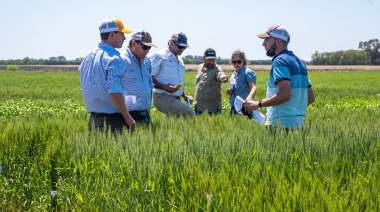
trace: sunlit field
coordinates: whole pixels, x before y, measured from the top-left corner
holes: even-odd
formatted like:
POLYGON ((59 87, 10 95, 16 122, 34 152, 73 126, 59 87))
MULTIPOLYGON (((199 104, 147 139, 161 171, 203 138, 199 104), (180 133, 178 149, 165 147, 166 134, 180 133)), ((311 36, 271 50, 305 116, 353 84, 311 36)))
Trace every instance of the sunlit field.
MULTIPOLYGON (((152 108, 151 112, 153 125, 149 127, 138 126, 134 133, 126 132, 119 136, 104 134, 89 135, 87 131, 88 119, 80 89, 78 72, 0 71, 0 211, 44 211, 48 210, 65 211, 380 211, 380 144, 379 140, 380 100, 380 70, 352 71, 309 72, 316 96, 316 102, 308 107, 304 129, 287 132, 281 129, 270 129, 243 116, 229 116, 228 96, 224 93, 229 85, 223 83, 223 113, 217 116, 204 115, 189 119, 169 118, 152 108)), ((258 90, 255 100, 265 98, 268 71, 259 71, 257 84, 258 90)), ((195 86, 195 72, 186 72, 184 87, 187 93, 194 96, 195 86)), ((265 114, 265 107, 260 110, 265 114)))

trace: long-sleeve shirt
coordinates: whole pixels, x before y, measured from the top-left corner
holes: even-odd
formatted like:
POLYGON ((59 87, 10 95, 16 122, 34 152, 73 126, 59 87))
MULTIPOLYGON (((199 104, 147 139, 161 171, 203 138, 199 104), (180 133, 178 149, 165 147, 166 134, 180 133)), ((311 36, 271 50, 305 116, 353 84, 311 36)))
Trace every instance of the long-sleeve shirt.
POLYGON ((80 74, 80 81, 83 98, 88 112, 107 113, 118 113, 120 112, 113 103, 109 94, 114 93, 123 93, 121 79, 124 68, 124 64, 118 51, 110 45, 106 43, 99 43, 98 47, 96 48, 84 58, 78 70, 80 74))

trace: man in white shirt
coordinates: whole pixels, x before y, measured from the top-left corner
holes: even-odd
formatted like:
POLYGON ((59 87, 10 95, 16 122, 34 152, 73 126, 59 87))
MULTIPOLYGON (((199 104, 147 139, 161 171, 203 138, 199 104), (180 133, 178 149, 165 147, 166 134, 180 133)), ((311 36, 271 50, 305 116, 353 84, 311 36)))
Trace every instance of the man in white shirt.
POLYGON ((171 37, 166 48, 157 52, 151 56, 152 70, 152 79, 154 84, 153 93, 153 101, 154 105, 159 111, 168 115, 175 115, 179 117, 190 117, 194 115, 193 111, 189 106, 193 100, 192 96, 187 96, 183 88, 184 80, 184 64, 181 55, 186 48, 189 47, 187 43, 187 38, 185 34, 181 32, 177 32, 171 37), (183 97, 186 103, 181 102, 180 97, 183 97))

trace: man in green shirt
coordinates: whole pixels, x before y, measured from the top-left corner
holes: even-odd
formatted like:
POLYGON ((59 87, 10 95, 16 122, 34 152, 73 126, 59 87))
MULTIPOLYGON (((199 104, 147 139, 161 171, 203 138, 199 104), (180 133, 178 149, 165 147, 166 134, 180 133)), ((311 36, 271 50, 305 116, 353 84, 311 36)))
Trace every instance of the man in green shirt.
POLYGON ((204 53, 204 63, 199 65, 196 77, 195 107, 195 113, 199 115, 206 111, 210 114, 216 114, 220 113, 222 108, 221 91, 221 83, 225 83, 228 82, 228 76, 225 74, 220 66, 216 64, 216 53, 214 49, 208 48, 204 53))

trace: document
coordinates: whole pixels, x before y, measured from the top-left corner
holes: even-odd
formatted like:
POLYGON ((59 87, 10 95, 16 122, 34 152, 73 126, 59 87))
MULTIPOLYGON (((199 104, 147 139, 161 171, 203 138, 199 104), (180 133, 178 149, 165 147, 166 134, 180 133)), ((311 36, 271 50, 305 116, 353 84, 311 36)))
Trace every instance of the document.
POLYGON ((235 98, 234 105, 235 109, 239 114, 243 114, 242 111, 242 105, 244 101, 240 96, 238 96, 235 98))
MULTIPOLYGON (((251 113, 251 115, 252 119, 259 123, 259 124, 263 124, 265 120, 265 116, 257 110, 253 110, 251 113)), ((243 114, 242 111, 243 106, 242 105, 244 101, 240 96, 238 96, 235 98, 234 105, 235 109, 239 114, 243 114)))
POLYGON ((125 102, 127 109, 133 105, 134 103, 135 105, 136 100, 136 96, 132 95, 125 95, 125 102))

